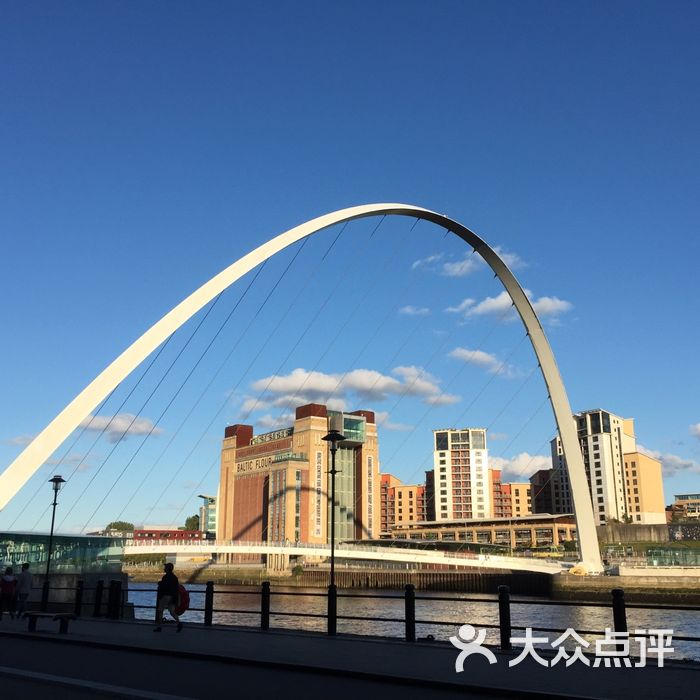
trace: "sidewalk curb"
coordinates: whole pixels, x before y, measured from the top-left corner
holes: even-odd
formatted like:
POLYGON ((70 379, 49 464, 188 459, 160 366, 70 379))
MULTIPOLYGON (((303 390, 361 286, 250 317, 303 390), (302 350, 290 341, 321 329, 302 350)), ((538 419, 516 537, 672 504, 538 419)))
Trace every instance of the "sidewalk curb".
POLYGON ((61 644, 65 644, 154 656, 165 656, 231 665, 245 665, 271 669, 278 669, 293 672, 351 678, 393 685, 417 686, 435 690, 442 689, 451 691, 472 692, 496 696, 505 696, 509 698, 543 698, 547 700, 606 700, 604 695, 592 696, 508 687, 465 683, 437 679, 431 680, 414 676, 398 676, 393 674, 335 668, 304 663, 281 662, 200 652, 178 650, 167 648, 97 641, 64 636, 60 637, 49 634, 37 633, 0 631, 0 637, 12 637, 61 644))

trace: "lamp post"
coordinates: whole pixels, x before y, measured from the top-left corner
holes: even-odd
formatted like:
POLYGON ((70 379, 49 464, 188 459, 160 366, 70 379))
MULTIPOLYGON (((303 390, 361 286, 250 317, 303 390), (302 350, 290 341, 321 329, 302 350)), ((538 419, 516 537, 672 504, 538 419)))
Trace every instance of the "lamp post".
POLYGON ((331 492, 330 496, 331 510, 331 532, 330 536, 331 544, 330 577, 328 600, 328 634, 333 636, 336 632, 337 608, 337 593, 335 583, 335 490, 336 476, 337 472, 336 467, 336 454, 338 447, 338 443, 346 439, 338 429, 329 428, 328 434, 321 439, 330 443, 331 461, 331 468, 329 472, 331 476, 331 492))
POLYGON ((52 515, 51 524, 48 547, 47 561, 45 579, 43 585, 42 591, 41 610, 45 613, 48 607, 49 587, 49 579, 53 540, 53 536, 58 493, 65 481, 60 475, 54 475, 49 481, 52 485, 54 496, 52 507, 52 515))

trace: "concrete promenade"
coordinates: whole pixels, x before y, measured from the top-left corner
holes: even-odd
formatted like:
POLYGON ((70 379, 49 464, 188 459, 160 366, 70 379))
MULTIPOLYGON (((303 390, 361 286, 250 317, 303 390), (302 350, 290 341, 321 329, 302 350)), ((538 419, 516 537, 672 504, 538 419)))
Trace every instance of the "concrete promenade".
POLYGON ((700 683, 700 665, 667 660, 666 668, 589 668, 579 663, 545 668, 529 659, 510 669, 506 662, 514 655, 497 653, 498 664, 490 665, 480 656, 466 659, 463 673, 455 673, 456 650, 446 641, 406 643, 402 641, 343 635, 332 638, 312 633, 189 625, 178 635, 171 623, 158 635, 148 623, 84 619, 73 622, 68 635, 57 635, 55 622, 39 621, 40 632, 28 634, 25 621, 9 621, 6 615, 0 624, 0 688, 4 697, 61 698, 105 697, 173 699, 231 696, 238 698, 311 698, 327 695, 337 700, 356 698, 361 694, 406 700, 425 698, 595 698, 657 700, 672 691, 677 697, 694 696, 700 683))

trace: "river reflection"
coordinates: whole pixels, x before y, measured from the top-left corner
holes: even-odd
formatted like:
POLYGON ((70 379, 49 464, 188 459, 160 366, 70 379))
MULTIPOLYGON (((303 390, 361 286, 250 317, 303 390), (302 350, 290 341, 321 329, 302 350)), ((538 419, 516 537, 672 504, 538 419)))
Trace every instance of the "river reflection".
MULTIPOLYGON (((438 640, 445 640, 456 633, 460 625, 469 623, 478 628, 486 628, 486 643, 498 644, 498 609, 495 596, 486 594, 441 594, 416 591, 416 634, 419 638, 431 635, 438 640)), ((388 591, 356 592, 352 590, 340 590, 338 597, 338 632, 343 633, 401 638, 404 634, 404 601, 402 591, 388 591), (355 618, 382 618, 375 621, 355 618)), ((593 641, 596 637, 587 632, 603 631, 605 627, 613 627, 611 607, 575 607, 571 605, 542 605, 543 598, 518 596, 513 599, 527 602, 511 606, 512 626, 560 629, 574 628, 587 641, 593 641)), ((325 632, 326 596, 323 589, 272 587, 270 627, 325 632)), ((219 625, 260 626, 260 588, 218 585, 215 589, 213 623, 219 625)), ((675 636, 700 637, 700 611, 627 609, 628 629, 673 629, 675 636)), ((128 600, 135 606, 135 616, 139 619, 153 619, 155 603, 155 584, 131 583, 128 600)), ((204 584, 188 584, 191 609, 183 617, 184 621, 203 622, 204 584)), ((669 658, 682 658, 700 660, 700 643, 673 641, 675 651, 669 658)), ((554 640, 560 634, 543 632, 539 635, 554 640)), ((522 632, 514 628, 513 636, 522 636, 522 632)))

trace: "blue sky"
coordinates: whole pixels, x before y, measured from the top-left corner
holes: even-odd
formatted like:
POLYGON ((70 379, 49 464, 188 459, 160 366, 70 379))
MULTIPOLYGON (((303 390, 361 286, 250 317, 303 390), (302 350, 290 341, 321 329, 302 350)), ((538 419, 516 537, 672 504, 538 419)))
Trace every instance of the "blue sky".
MULTIPOLYGON (((698 10, 696 3, 281 2, 277 3, 7 3, 0 10, 0 153, 1 307, 5 335, 0 350, 0 461, 9 465, 28 436, 34 435, 114 357, 182 298, 244 253, 285 229, 328 211, 366 202, 400 201, 447 212, 508 254, 518 278, 537 301, 575 411, 599 407, 636 420, 638 442, 664 460, 667 503, 675 492, 700 491, 700 416, 697 366, 699 85, 698 10)), ((465 245, 423 222, 386 219, 372 236, 376 220, 351 223, 323 259, 339 230, 330 230, 268 262, 187 382, 183 382, 253 276, 223 294, 148 403, 148 397, 203 315, 176 334, 118 412, 141 372, 117 389, 90 428, 116 413, 142 414, 119 444, 91 429, 69 440, 52 461, 0 515, 0 527, 47 528, 48 478, 54 471, 73 476, 62 497, 65 530, 97 526, 120 515, 136 522, 170 523, 195 511, 197 493, 216 491, 218 445, 225 425, 248 417, 260 428, 284 421, 289 392, 377 410, 386 422, 380 432, 382 468, 414 481, 430 466, 431 429, 467 424, 491 428, 491 454, 513 474, 545 465, 554 425, 534 359, 520 325, 499 313, 500 288, 488 271, 465 256, 465 245), (258 316, 257 310, 291 261, 289 269, 258 316), (164 416, 142 448, 141 441, 162 412, 164 416)))

